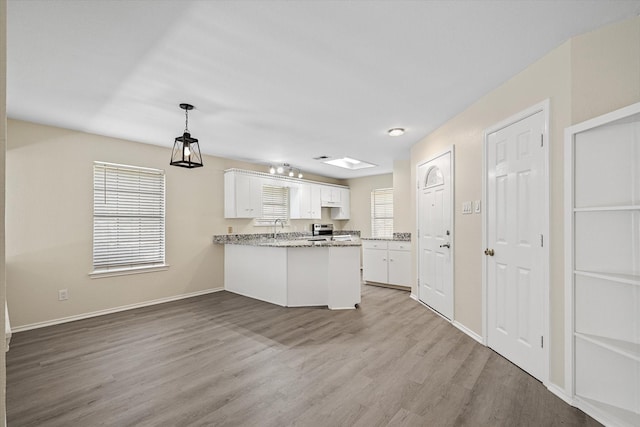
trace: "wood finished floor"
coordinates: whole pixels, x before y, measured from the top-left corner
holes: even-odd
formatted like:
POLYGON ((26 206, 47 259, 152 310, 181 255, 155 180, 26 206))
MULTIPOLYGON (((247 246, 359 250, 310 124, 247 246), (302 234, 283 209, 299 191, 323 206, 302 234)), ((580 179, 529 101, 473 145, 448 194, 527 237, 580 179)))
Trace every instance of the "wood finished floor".
POLYGON ((221 292, 170 303, 14 334, 7 358, 7 410, 9 426, 291 426, 597 426, 597 422, 548 392, 543 385, 489 349, 484 347, 408 297, 408 292, 365 285, 359 310, 338 311, 316 308, 283 308, 226 292, 221 292))

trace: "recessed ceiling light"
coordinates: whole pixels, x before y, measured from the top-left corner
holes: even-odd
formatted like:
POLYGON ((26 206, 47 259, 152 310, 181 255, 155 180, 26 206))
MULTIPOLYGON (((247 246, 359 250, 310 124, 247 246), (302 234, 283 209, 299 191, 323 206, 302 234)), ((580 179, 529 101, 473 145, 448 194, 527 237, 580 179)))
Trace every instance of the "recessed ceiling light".
POLYGON ((347 157, 343 157, 345 158, 335 159, 324 161, 324 163, 343 168, 351 170, 355 170, 367 168, 371 167, 375 167, 376 165, 366 162, 351 158, 347 157))
POLYGON ((405 129, 403 128, 393 128, 388 130, 388 134, 391 136, 400 136, 404 134, 405 133, 405 129))

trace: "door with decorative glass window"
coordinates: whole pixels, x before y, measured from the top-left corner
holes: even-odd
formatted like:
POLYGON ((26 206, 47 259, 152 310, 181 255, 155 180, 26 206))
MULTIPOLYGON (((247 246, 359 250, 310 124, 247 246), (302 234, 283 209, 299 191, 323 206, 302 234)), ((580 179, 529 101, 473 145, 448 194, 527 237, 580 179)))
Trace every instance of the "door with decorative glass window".
POLYGON ((418 166, 418 275, 418 296, 421 301, 448 319, 452 320, 454 308, 453 281, 453 239, 452 178, 453 146, 452 148, 430 160, 418 166))

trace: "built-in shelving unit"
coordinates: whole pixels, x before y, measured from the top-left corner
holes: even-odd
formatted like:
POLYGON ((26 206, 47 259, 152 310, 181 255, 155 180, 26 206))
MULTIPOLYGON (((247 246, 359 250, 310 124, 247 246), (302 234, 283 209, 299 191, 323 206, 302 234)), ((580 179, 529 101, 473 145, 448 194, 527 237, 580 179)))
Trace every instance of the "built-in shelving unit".
POLYGON ((578 407, 607 425, 640 426, 640 103, 566 129, 565 143, 565 263, 566 282, 565 292, 567 340, 566 388, 578 407))

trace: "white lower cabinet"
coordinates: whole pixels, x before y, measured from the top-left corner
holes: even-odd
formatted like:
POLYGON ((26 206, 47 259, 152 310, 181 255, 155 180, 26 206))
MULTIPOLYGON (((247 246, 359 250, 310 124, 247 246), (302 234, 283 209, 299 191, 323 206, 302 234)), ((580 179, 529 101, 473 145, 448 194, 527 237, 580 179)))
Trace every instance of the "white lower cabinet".
POLYGON ((372 282, 402 286, 411 286, 412 277, 411 270, 411 242, 406 242, 375 240, 363 240, 363 279, 367 282, 372 282))
POLYGON ((356 246, 290 247, 275 247, 234 244, 226 244, 225 248, 224 271, 224 282, 225 290, 285 307, 326 306, 331 310, 344 309, 354 309, 361 300, 360 292, 361 286, 359 263, 360 259, 360 248, 356 246))

